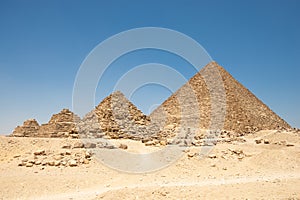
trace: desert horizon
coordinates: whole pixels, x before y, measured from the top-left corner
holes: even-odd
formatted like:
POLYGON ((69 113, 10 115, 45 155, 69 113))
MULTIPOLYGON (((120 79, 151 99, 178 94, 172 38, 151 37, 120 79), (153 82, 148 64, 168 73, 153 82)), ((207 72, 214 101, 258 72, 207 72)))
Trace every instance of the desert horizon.
POLYGON ((174 93, 147 117, 119 91, 113 92, 82 118, 67 109, 53 115, 48 123, 39 125, 35 119, 26 120, 22 126, 16 127, 12 134, 1 136, 1 152, 0 165, 2 174, 1 195, 4 199, 89 199, 141 199, 190 199, 215 198, 219 199, 236 198, 262 198, 297 199, 299 190, 299 165, 300 130, 292 127, 278 116, 220 66, 215 62, 211 62, 174 93), (209 95, 208 85, 205 81, 216 79, 210 75, 218 70, 223 81, 222 91, 218 86, 215 95, 209 95), (212 110, 214 104, 226 111, 221 114, 222 109, 212 110), (26 184, 15 185, 15 181, 26 184), (216 94, 217 100, 211 101, 216 94))

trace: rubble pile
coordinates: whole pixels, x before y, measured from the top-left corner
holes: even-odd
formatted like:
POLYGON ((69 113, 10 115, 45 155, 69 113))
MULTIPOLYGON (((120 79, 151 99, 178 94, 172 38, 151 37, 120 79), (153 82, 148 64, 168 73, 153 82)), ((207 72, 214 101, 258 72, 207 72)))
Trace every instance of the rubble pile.
POLYGON ((89 164, 91 160, 92 154, 88 151, 85 149, 74 150, 72 149, 63 149, 59 152, 52 152, 48 150, 40 149, 35 151, 30 154, 32 155, 21 157, 23 156, 17 156, 18 162, 18 166, 31 167, 36 166, 40 166, 42 170, 46 167, 76 167, 82 165, 89 164))

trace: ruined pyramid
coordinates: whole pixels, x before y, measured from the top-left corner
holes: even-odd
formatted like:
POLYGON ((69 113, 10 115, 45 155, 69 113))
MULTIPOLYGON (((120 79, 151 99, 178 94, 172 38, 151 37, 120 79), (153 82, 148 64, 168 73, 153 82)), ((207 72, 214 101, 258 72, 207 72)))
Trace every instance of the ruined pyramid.
POLYGON ((76 123, 79 122, 80 118, 68 109, 63 109, 62 111, 52 116, 48 123, 40 125, 38 123, 35 119, 30 119, 25 121, 22 126, 17 126, 11 135, 11 136, 20 137, 71 137, 76 138, 78 137, 78 133, 76 129, 76 123))
POLYGON ((118 138, 123 138, 130 139, 141 140, 147 135, 152 134, 155 129, 153 126, 147 126, 150 122, 149 117, 145 115, 133 104, 119 91, 116 91, 104 99, 95 109, 88 113, 78 125, 80 134, 83 137, 95 138, 99 138, 105 135, 113 139, 118 138), (152 132, 146 129, 152 127, 152 132))
POLYGON ((211 62, 200 71, 184 85, 155 110, 151 114, 151 119, 166 115, 166 120, 165 127, 171 126, 175 127, 180 125, 183 121, 191 121, 190 125, 186 127, 193 126, 200 129, 214 129, 214 127, 220 128, 223 130, 231 131, 239 133, 248 133, 260 130, 270 130, 282 128, 288 129, 292 127, 282 119, 252 93, 236 80, 222 67, 215 62, 211 62), (224 113, 224 119, 220 119, 221 125, 219 126, 215 126, 213 119, 224 113), (218 76, 215 74, 219 74, 222 84, 220 87, 212 88, 217 85, 214 79, 218 76), (212 98, 211 91, 215 91, 212 98), (184 113, 182 113, 186 109, 190 110, 184 113), (197 112, 196 116, 197 120, 195 120, 195 112, 197 112), (213 109, 213 106, 220 109, 213 109), (196 100, 191 100, 194 96, 196 100), (182 120, 182 118, 186 118, 188 120, 182 120), (211 87, 207 87, 209 83, 211 87), (193 92, 193 96, 189 94, 193 92))
POLYGON ((36 120, 34 119, 29 119, 25 121, 24 121, 22 126, 18 126, 16 127, 11 135, 11 136, 16 137, 35 137, 38 133, 40 126, 36 120))

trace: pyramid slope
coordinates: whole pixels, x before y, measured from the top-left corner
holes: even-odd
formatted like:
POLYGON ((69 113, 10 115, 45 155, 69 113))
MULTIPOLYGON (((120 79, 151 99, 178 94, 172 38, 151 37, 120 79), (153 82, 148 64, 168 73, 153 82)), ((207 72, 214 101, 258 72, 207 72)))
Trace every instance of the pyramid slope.
POLYGON ((227 108, 226 107, 227 112, 225 124, 225 128, 233 130, 237 130, 246 131, 250 128, 250 130, 269 130, 281 128, 291 128, 291 126, 281 118, 251 92, 247 89, 240 83, 231 76, 225 69, 220 66, 216 64, 218 68, 223 79, 224 84, 226 92, 227 108), (239 123, 236 122, 239 120, 239 123))
MULTIPOLYGON (((211 72, 217 69, 222 79, 225 91, 226 108, 226 112, 224 120, 223 129, 230 131, 247 133, 265 129, 278 129, 279 127, 288 128, 291 126, 278 116, 252 93, 236 80, 222 67, 215 62, 211 62, 206 66, 170 97, 160 106, 149 115, 153 118, 157 118, 162 115, 162 112, 166 113, 167 117, 167 124, 180 124, 182 118, 187 116, 182 116, 181 111, 187 107, 197 109, 198 107, 200 118, 199 116, 198 128, 205 129, 212 127, 211 120, 212 112, 212 108, 210 91, 203 77, 211 72), (183 96, 188 96, 186 92, 186 88, 192 88, 197 100, 198 104, 192 103, 182 104, 180 105, 178 101, 178 97, 183 96)), ((222 97, 220 96, 220 102, 222 97)))

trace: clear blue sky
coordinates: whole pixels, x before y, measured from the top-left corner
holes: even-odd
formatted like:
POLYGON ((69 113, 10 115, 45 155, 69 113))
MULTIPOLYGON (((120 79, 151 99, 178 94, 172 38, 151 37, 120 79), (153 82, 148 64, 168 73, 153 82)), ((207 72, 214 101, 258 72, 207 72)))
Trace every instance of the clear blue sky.
MULTIPOLYGON (((300 47, 300 0, 270 0, 246 1, 234 0, 186 1, 166 0, 162 1, 154 0, 148 1, 144 0, 94 1, 50 0, 46 1, 34 0, 21 1, 9 0, 0 0, 0 133, 10 133, 16 125, 22 124, 25 119, 36 118, 41 123, 46 123, 52 114, 58 112, 63 108, 72 108, 72 93, 73 85, 77 71, 85 57, 97 44, 111 36, 127 29, 149 26, 170 28, 181 32, 193 38, 201 44, 215 60, 234 76, 238 80, 248 88, 273 110, 293 126, 300 127, 300 67, 299 63, 300 47)), ((184 61, 169 55, 150 50, 136 53, 118 61, 120 66, 127 66, 127 70, 134 65, 150 62, 156 62, 176 66, 183 65, 184 61)), ((162 88, 156 88, 157 93, 146 99, 140 98, 150 89, 146 86, 137 91, 131 100, 141 109, 147 113, 151 104, 161 102, 170 95, 170 91, 162 88)), ((109 93, 109 85, 107 90, 97 91, 96 97, 98 102, 109 93)), ((181 68, 181 72, 189 79, 195 72, 181 68)))

